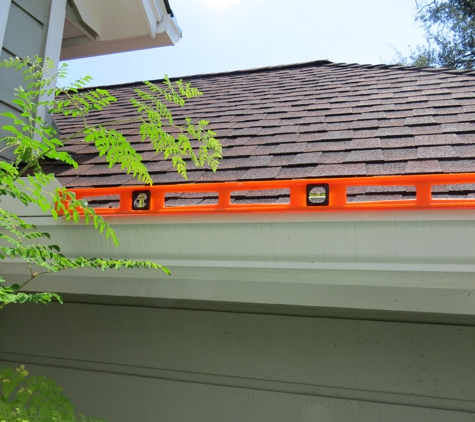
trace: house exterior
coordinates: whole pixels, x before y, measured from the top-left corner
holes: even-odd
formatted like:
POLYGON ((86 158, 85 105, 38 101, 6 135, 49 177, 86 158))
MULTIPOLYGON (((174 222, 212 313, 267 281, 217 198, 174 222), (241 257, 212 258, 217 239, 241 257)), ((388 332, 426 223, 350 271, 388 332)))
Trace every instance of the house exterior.
MULTIPOLYGON (((117 213, 119 187, 138 185, 132 177, 108 168, 79 135, 64 146, 81 163, 77 171, 51 161, 46 166, 66 188, 113 188, 90 203, 107 210, 122 243, 116 249, 91 227, 60 222, 31 211, 30 216, 69 255, 153 260, 169 267, 173 276, 151 271, 98 272, 86 269, 39 279, 33 289, 59 292, 67 300, 65 305, 6 307, 0 317, 0 362, 25 364, 32 370, 54 377, 81 411, 115 421, 413 421, 475 421, 475 327, 475 223, 472 174, 475 170, 475 76, 470 72, 385 66, 350 65, 320 62, 191 77, 185 78, 206 94, 190 101, 185 109, 173 109, 178 124, 187 116, 208 119, 222 141, 224 158, 218 173, 189 168, 187 183, 138 136, 138 128, 129 124, 118 127, 141 153, 158 189, 170 183, 162 211, 117 213), (329 205, 288 211, 278 208, 293 199, 285 187, 296 183, 329 184, 329 205), (334 186, 346 179, 345 208, 354 203, 408 204, 399 208, 333 209, 334 186), (216 198, 207 182, 217 190, 236 182, 230 204, 220 210, 207 208, 216 198), (411 206, 419 194, 421 174, 430 197, 448 201, 438 208, 411 206), (380 176, 406 176, 403 183, 381 181, 380 176), (244 183, 257 181, 263 185, 254 191, 244 183), (270 206, 255 213, 251 207, 270 206)), ((118 101, 110 109, 91 115, 94 122, 129 113, 127 100, 138 83, 108 87, 118 101)), ((10 280, 23 280, 27 270, 19 263, 4 262, 3 270, 10 280)), ((64 137, 77 131, 73 119, 56 119, 64 137)))
MULTIPOLYGON (((167 0, 40 0, 1 0, 0 5, 0 60, 7 60, 12 57, 48 57, 57 63, 61 60, 80 58, 155 47, 172 46, 181 39, 181 32, 167 0)), ((0 112, 16 112, 15 106, 11 102, 14 98, 14 89, 22 84, 21 74, 0 68, 0 112)), ((6 120, 0 116, 0 128, 6 124, 6 120)), ((48 120, 47 110, 42 110, 43 117, 48 120)))

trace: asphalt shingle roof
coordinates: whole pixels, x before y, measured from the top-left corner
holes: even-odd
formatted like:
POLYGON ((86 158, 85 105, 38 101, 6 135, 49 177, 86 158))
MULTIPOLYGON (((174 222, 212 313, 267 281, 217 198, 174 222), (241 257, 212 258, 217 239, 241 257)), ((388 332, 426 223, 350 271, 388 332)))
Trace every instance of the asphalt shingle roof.
MULTIPOLYGON (((326 177, 336 177, 432 173, 475 172, 475 72, 410 67, 337 64, 327 61, 318 62, 234 72, 192 76, 183 79, 204 92, 204 96, 189 100, 185 108, 170 107, 177 122, 183 122, 185 117, 207 119, 223 145, 223 159, 217 173, 188 166, 189 183, 326 177)), ((80 164, 78 171, 56 163, 47 163, 48 170, 54 171, 59 181, 67 187, 92 187, 140 184, 117 168, 109 169, 95 151, 79 136, 67 142, 65 148, 80 164)), ((141 152, 155 184, 185 183, 168 162, 154 153, 152 145, 140 141, 137 124, 119 125, 115 126, 125 134, 136 149, 141 152)), ((133 116, 133 110, 127 100, 141 83, 106 87, 119 100, 103 112, 95 112, 90 116, 93 123, 133 116)), ((58 117, 57 122, 65 138, 79 129, 70 118, 58 117)))

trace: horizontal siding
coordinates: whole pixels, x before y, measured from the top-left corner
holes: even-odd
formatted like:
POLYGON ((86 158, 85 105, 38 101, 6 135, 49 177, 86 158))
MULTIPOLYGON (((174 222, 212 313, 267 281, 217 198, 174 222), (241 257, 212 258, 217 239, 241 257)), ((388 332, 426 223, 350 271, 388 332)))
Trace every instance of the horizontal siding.
POLYGON ((33 17, 39 22, 45 25, 47 21, 51 0, 11 0, 14 4, 21 8, 33 17))
POLYGON ((31 372, 54 376, 58 383, 66 387, 64 393, 73 399, 77 409, 85 414, 104 418, 111 422, 153 422, 157 421, 172 422, 473 422, 475 418, 471 413, 380 403, 296 394, 274 391, 262 391, 246 388, 227 387, 198 383, 189 383, 145 377, 128 377, 118 374, 93 373, 85 370, 80 371, 66 368, 53 369, 49 367, 27 366, 31 372))
MULTIPOLYGON (((11 103, 14 98, 15 88, 17 88, 24 83, 23 82, 22 73, 11 69, 0 68, 0 102, 13 106, 11 103)), ((0 56, 1 61, 5 60, 9 60, 12 56, 6 51, 2 49, 0 56)))
POLYGON ((32 57, 36 55, 41 55, 43 51, 45 32, 45 25, 41 23, 15 4, 12 2, 4 40, 3 48, 13 55, 20 57, 32 57))
MULTIPOLYGON (((18 115, 18 110, 17 110, 9 105, 4 103, 0 101, 0 113, 10 112, 18 115)), ((11 119, 9 119, 5 117, 0 115, 0 128, 4 126, 5 125, 10 124, 12 123, 11 119)), ((5 132, 3 136, 4 136, 8 135, 5 132)))
MULTIPOLYGON (((2 48, 0 57, 1 61, 17 56, 22 58, 27 56, 32 57, 36 55, 42 56, 44 51, 44 45, 46 33, 47 18, 49 14, 51 0, 13 0, 11 4, 2 48)), ((16 107, 11 102, 14 98, 14 89, 23 83, 21 72, 0 68, 0 109, 2 112, 7 111, 13 111, 16 107)), ((0 138, 9 134, 1 130, 5 123, 11 123, 6 118, 0 117, 0 138)))
MULTIPOLYGON (((22 77, 20 72, 17 72, 11 69, 0 68, 0 112, 12 112, 18 115, 18 107, 11 102, 14 98, 14 88, 19 87, 22 83, 22 77)), ((6 136, 11 135, 1 129, 5 124, 11 124, 11 120, 3 116, 0 115, 0 139, 6 136)), ((11 58, 10 54, 2 49, 0 57, 2 61, 11 58)), ((13 157, 11 149, 8 154, 2 153, 2 157, 9 159, 13 157)))
POLYGON ((468 327, 322 318, 297 317, 78 304, 52 305, 47 307, 33 306, 7 307, 2 311, 0 361, 22 363, 34 368, 32 372, 52 375, 62 384, 81 412, 98 415, 115 422, 165 420, 175 421, 321 421, 473 421, 475 417, 475 359, 475 327, 468 327))

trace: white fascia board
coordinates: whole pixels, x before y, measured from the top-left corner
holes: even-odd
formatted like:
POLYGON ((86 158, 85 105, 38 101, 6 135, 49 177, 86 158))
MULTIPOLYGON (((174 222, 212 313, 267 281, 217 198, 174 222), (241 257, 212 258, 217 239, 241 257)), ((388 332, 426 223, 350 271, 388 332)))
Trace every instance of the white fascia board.
POLYGON ((149 35, 154 39, 157 33, 157 25, 162 21, 164 13, 165 15, 167 10, 161 10, 159 4, 156 0, 141 0, 140 4, 142 8, 143 15, 148 27, 149 35))
POLYGON ((168 14, 167 13, 157 27, 157 33, 166 33, 171 41, 172 41, 173 45, 177 43, 182 37, 182 32, 175 18, 168 14))
MULTIPOLYGON (((44 57, 52 60, 54 64, 54 69, 52 69, 52 73, 57 71, 59 62, 61 47, 61 41, 63 32, 66 13, 66 0, 52 0, 48 22, 45 45, 44 52, 44 57)), ((38 107, 37 115, 45 121, 48 121, 48 109, 45 105, 38 107)), ((54 99, 54 93, 49 94, 51 95, 42 94, 38 100, 40 102, 44 102, 54 99)), ((55 89, 55 83, 52 83, 46 88, 55 89)), ((37 134, 35 137, 39 141, 39 137, 37 134)))
MULTIPOLYGON (((30 287, 34 290, 50 290, 69 295, 83 296, 100 303, 117 300, 144 306, 148 303, 162 303, 194 302, 225 310, 227 303, 258 307, 262 305, 270 306, 312 308, 317 313, 324 309, 347 309, 371 311, 475 316, 475 217, 473 211, 465 210, 397 213, 400 217, 392 220, 384 213, 291 214, 275 216, 217 216, 127 217, 109 218, 121 242, 118 248, 91 227, 43 217, 30 220, 52 236, 51 243, 60 245, 65 256, 109 257, 116 259, 151 260, 171 268, 172 276, 168 277, 161 272, 142 270, 106 271, 81 270, 43 277, 30 287)), ((16 262, 2 261, 2 269, 8 280, 19 281, 29 270, 16 262)))
POLYGON ((44 56, 49 58, 54 61, 56 68, 54 71, 57 69, 61 47, 61 38, 63 34, 64 24, 64 20, 66 16, 66 0, 52 0, 51 3, 50 15, 48 21, 48 31, 46 37, 45 49, 44 56))

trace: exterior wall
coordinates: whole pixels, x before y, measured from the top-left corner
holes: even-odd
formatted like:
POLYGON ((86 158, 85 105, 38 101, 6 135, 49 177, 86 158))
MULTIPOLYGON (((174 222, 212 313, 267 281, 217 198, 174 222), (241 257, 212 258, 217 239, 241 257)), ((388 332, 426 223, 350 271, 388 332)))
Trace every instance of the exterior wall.
POLYGON ((102 417, 115 422, 144 421, 316 421, 320 422, 339 421, 414 421, 475 421, 475 359, 475 327, 427 324, 268 315, 83 304, 53 304, 48 306, 8 306, 0 313, 0 362, 10 364, 26 364, 33 373, 53 376, 77 406, 78 411, 102 417))
MULTIPOLYGON (((0 12, 8 13, 7 19, 0 20, 0 45, 1 49, 0 60, 4 60, 13 57, 31 57, 38 56, 51 58, 57 62, 60 54, 62 29, 63 29, 65 10, 65 0, 8 0, 1 8, 0 12)), ((11 112, 15 113, 19 110, 11 102, 14 98, 14 89, 22 84, 22 77, 21 72, 0 68, 0 112, 11 112)), ((41 117, 50 124, 55 124, 44 108, 39 110, 41 117)), ((0 138, 6 135, 1 129, 3 125, 11 122, 0 115, 0 138)))
MULTIPOLYGON (((43 56, 46 36, 47 32, 47 22, 50 11, 51 0, 12 0, 10 6, 0 57, 1 61, 17 56, 22 58, 27 56, 32 57, 36 55, 43 56)), ((22 82, 21 73, 7 70, 0 68, 0 112, 14 112, 14 106, 10 103, 14 97, 14 88, 18 87, 22 82)), ((0 127, 4 125, 7 120, 0 116, 0 127)))

